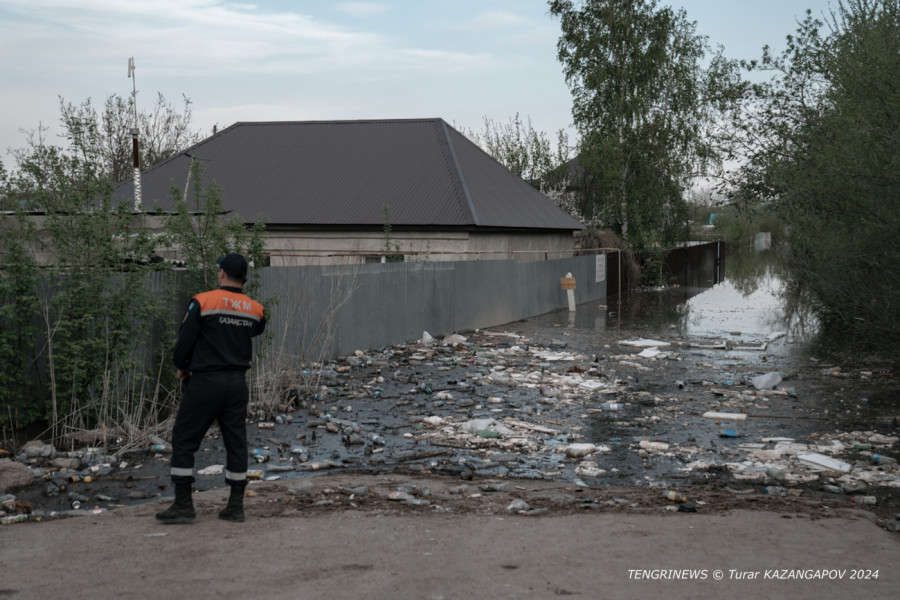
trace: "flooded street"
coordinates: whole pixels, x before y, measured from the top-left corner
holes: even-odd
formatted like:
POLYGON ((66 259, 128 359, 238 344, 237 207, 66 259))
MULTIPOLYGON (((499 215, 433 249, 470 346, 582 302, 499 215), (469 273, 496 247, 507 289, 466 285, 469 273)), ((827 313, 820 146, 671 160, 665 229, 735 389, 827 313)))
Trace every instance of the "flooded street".
MULTIPOLYGON (((770 494, 819 507, 849 505, 855 496, 876 498, 870 509, 887 518, 898 511, 900 477, 895 466, 873 463, 873 454, 898 457, 896 387, 891 373, 865 366, 845 369, 808 355, 813 332, 783 319, 778 278, 768 273, 754 280, 729 277, 707 289, 677 287, 633 292, 620 302, 616 297, 488 329, 424 339, 414 343, 360 351, 317 368, 300 368, 282 374, 285 392, 292 384, 300 391, 292 406, 253 407, 248 425, 252 479, 282 483, 300 497, 308 493, 311 478, 352 475, 441 476, 449 485, 494 490, 516 481, 559 482, 631 508, 662 505, 673 509, 721 508, 772 500, 770 494)), ((74 479, 69 489, 90 499, 85 504, 100 509, 145 502, 170 495, 167 453, 141 450, 84 460, 73 472, 96 472, 92 484, 74 479)), ((215 427, 197 455, 197 491, 221 488, 224 450, 215 427)), ((37 483, 18 494, 45 515, 63 514, 71 508, 67 494, 48 497, 37 483)), ((479 511, 487 506, 481 494, 461 494, 456 510, 479 511)), ((30 463, 41 483, 55 473, 37 458, 30 463)), ((428 505, 427 497, 406 489, 405 501, 428 505)))

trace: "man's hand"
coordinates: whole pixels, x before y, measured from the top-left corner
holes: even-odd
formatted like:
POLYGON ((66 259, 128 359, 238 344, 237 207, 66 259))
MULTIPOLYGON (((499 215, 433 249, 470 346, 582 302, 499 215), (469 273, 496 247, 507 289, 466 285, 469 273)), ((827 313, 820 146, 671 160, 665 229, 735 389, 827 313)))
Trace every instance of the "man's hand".
POLYGON ((191 374, 190 372, 186 370, 178 369, 176 375, 177 379, 181 381, 185 381, 190 378, 191 374))

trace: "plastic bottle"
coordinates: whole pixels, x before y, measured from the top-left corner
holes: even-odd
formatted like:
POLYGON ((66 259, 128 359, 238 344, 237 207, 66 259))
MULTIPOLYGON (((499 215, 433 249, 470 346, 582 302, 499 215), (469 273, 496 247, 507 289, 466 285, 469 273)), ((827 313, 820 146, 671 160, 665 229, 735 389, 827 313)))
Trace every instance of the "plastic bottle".
POLYGON ((873 454, 872 459, 875 464, 882 465, 890 465, 897 464, 897 460, 894 458, 886 456, 879 454, 873 454))
POLYGON ((407 492, 401 491, 395 491, 388 494, 388 499, 392 500, 399 501, 411 502, 415 498, 407 492))
POLYGON ((851 496, 851 502, 858 504, 876 504, 876 496, 851 496))
POLYGON ((785 495, 787 492, 786 488, 779 486, 768 486, 762 491, 769 495, 785 495))
POLYGON ((0 524, 10 524, 14 523, 27 521, 29 519, 29 515, 25 514, 19 514, 15 515, 11 515, 0 518, 0 524))

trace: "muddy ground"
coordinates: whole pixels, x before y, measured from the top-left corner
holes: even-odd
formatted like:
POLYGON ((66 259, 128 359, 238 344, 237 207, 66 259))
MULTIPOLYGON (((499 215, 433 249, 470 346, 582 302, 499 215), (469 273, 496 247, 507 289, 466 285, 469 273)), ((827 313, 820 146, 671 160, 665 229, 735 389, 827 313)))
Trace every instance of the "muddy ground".
MULTIPOLYGON (((442 502, 441 510, 484 515, 510 503, 510 487, 539 485, 573 490, 562 501, 542 500, 533 507, 554 510, 678 510, 719 511, 740 508, 803 511, 818 515, 856 505, 852 499, 866 496, 875 503, 862 506, 885 526, 900 512, 900 476, 895 465, 874 465, 872 454, 900 457, 898 387, 890 369, 874 364, 840 365, 809 357, 788 334, 768 342, 737 331, 714 338, 684 338, 673 323, 621 327, 612 309, 596 304, 462 335, 361 352, 334 360, 322 370, 302 367, 282 374, 283 389, 295 384, 300 393, 289 410, 252 412, 248 428, 251 450, 261 461, 251 460, 251 476, 260 478, 250 490, 286 487, 304 495, 304 481, 343 474, 438 477, 461 492, 442 502), (847 474, 797 461, 801 451, 831 458, 853 471, 847 474), (752 384, 754 377, 777 372, 783 381, 762 391, 752 384), (642 357, 646 344, 635 346, 626 342, 649 339, 662 342, 655 357, 642 357), (723 418, 703 417, 713 410, 723 418)), ((72 472, 43 471, 44 477, 70 474, 66 492, 48 498, 45 478, 15 494, 46 520, 71 513, 72 493, 81 498, 80 509, 111 509, 171 497, 167 453, 141 449, 109 457, 110 447, 72 472)), ((352 496, 336 492, 324 498, 291 494, 286 505, 315 511, 344 510, 348 505, 398 507, 389 490, 379 486, 352 496)), ((197 474, 196 491, 223 488, 224 449, 214 427, 197 456, 197 474)), ((429 506, 427 491, 409 490, 411 502, 429 506)))

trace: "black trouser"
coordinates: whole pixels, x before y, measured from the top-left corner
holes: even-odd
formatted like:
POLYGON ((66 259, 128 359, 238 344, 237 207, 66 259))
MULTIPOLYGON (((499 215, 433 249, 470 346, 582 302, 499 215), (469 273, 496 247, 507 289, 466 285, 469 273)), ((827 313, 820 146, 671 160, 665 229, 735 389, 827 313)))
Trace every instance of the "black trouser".
POLYGON ((171 478, 174 484, 193 482, 194 455, 199 448, 204 437, 214 420, 218 421, 226 451, 226 483, 230 485, 246 486, 248 458, 246 420, 249 391, 244 370, 224 370, 207 372, 194 372, 182 386, 183 395, 175 420, 172 443, 171 478))

